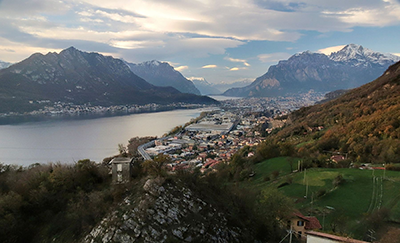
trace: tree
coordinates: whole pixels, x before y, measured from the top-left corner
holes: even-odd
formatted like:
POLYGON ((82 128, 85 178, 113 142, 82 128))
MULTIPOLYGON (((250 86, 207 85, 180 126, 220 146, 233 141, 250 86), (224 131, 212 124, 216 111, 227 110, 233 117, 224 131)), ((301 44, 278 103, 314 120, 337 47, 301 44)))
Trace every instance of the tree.
POLYGON ((260 203, 261 208, 262 206, 262 212, 265 218, 265 221, 271 223, 270 227, 278 227, 278 220, 286 222, 291 216, 293 212, 293 204, 292 200, 281 193, 278 189, 274 188, 270 188, 261 192, 260 203))
POLYGON ((118 150, 120 155, 125 156, 127 155, 127 151, 126 147, 122 144, 120 144, 122 143, 118 144, 118 150))
POLYGON ((170 157, 168 155, 164 154, 159 154, 152 160, 147 160, 142 163, 142 166, 147 173, 155 175, 162 175, 163 173, 163 167, 167 164, 172 162, 170 157))

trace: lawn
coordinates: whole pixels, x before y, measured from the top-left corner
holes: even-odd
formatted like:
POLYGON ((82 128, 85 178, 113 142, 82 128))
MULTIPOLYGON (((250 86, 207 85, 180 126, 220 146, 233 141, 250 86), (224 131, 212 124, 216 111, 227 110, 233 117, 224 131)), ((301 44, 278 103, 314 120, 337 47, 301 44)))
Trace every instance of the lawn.
MULTIPOLYGON (((277 187, 283 193, 293 199, 295 205, 303 214, 316 216, 320 221, 326 231, 339 230, 359 238, 362 236, 364 230, 363 220, 366 215, 386 206, 390 211, 390 219, 393 221, 400 221, 400 172, 393 171, 349 169, 317 168, 307 169, 309 170, 294 173, 290 173, 290 158, 284 157, 280 157, 261 162, 255 165, 256 176, 244 185, 255 190, 263 190, 273 187, 277 187), (344 180, 338 187, 334 187, 333 182, 338 175, 342 176, 344 180), (273 171, 279 171, 279 175, 276 179, 272 177, 273 171), (267 176, 271 180, 264 180, 267 176)), ((300 159, 292 159, 294 169, 297 169, 297 161, 300 159)))

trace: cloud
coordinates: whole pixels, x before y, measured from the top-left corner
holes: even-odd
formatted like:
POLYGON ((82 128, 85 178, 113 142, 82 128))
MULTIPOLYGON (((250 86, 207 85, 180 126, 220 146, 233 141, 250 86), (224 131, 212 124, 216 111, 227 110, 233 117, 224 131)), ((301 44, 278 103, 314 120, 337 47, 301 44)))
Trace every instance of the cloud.
POLYGON ((226 57, 223 59, 233 62, 240 62, 244 64, 244 65, 248 67, 249 66, 251 65, 249 64, 248 64, 246 60, 242 59, 238 59, 227 57, 226 57))
POLYGON ((393 55, 400 56, 400 53, 392 53, 393 55))
POLYGON ((291 55, 292 54, 281 52, 277 53, 275 53, 261 54, 257 56, 261 62, 266 63, 275 63, 281 61, 279 60, 284 60, 288 59, 291 55))
POLYGON ((10 41, 0 37, 0 46, 2 47, 0 50, 0 56, 2 61, 5 61, 13 63, 18 62, 28 57, 34 53, 45 53, 45 54, 49 52, 60 52, 61 50, 62 49, 47 47, 41 47, 29 46, 22 44, 10 41))
POLYGON ((388 26, 400 23, 400 4, 394 0, 385 0, 383 1, 379 1, 375 4, 363 4, 365 5, 351 7, 349 6, 345 9, 337 11, 332 10, 328 10, 322 11, 322 14, 326 15, 327 17, 334 18, 340 21, 353 27, 358 26, 380 26, 378 27, 388 26))
POLYGON ((288 2, 280 1, 282 2, 277 1, 263 0, 255 0, 255 3, 261 7, 267 9, 276 10, 274 11, 292 12, 296 11, 305 6, 305 4, 303 3, 288 2))
POLYGON ((338 45, 340 46, 335 46, 329 47, 322 49, 320 49, 317 51, 326 55, 330 55, 331 53, 339 51, 345 47, 345 45, 338 45))
POLYGON ((0 12, 2 16, 10 16, 14 17, 23 16, 27 16, 35 14, 43 14, 43 13, 52 15, 57 14, 62 14, 66 12, 70 9, 70 5, 63 1, 43 0, 0 0, 0 12))
MULTIPOLYGON (((106 52, 132 60, 141 61, 155 59, 167 59, 183 57, 195 58, 221 54, 226 56, 226 51, 253 41, 274 41, 295 42, 309 31, 324 33, 336 31, 349 31, 358 26, 392 26, 400 23, 400 5, 398 0, 357 0, 351 1, 343 0, 329 1, 307 0, 298 1, 288 0, 250 0, 236 1, 226 0, 214 1, 156 0, 138 0, 134 1, 118 0, 63 0, 59 1, 49 0, 0 0, 0 36, 8 41, 7 49, 18 50, 21 45, 30 48, 42 48, 46 50, 61 49, 73 45, 84 50, 106 52)), ((263 54, 258 57, 263 62, 282 60, 281 56, 287 56, 282 54, 263 54)), ((249 63, 244 59, 228 58, 232 62, 240 62, 247 67, 249 63)))
POLYGON ((213 65, 207 65, 201 67, 204 69, 208 69, 217 68, 217 65, 211 64, 213 65))
POLYGON ((246 67, 234 67, 229 69, 231 71, 245 70, 248 68, 246 67))
POLYGON ((189 68, 188 66, 181 66, 174 68, 175 70, 180 72, 189 68))

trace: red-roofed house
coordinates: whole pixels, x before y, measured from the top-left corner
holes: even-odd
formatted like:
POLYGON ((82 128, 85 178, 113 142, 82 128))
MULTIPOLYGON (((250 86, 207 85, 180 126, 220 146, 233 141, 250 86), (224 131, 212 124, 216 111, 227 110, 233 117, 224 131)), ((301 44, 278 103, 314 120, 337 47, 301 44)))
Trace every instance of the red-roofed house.
POLYGON ((343 237, 329 234, 320 232, 308 231, 307 233, 306 231, 307 239, 307 243, 367 243, 366 241, 362 241, 353 239, 348 237, 343 237))
POLYGON ((290 221, 290 228, 296 233, 295 235, 302 238, 303 239, 305 239, 305 232, 312 230, 321 229, 322 229, 322 227, 319 221, 316 217, 310 216, 305 216, 300 213, 301 212, 297 212, 292 215, 294 216, 290 221))
POLYGON ((339 161, 345 160, 345 157, 341 155, 334 155, 332 156, 331 156, 330 160, 336 163, 341 162, 339 161))

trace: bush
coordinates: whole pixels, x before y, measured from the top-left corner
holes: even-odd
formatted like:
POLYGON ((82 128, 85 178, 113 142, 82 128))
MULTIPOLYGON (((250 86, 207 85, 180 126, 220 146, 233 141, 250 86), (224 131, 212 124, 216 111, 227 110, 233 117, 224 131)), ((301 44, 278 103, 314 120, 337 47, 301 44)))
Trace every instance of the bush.
POLYGON ((342 175, 340 173, 339 175, 335 177, 332 183, 334 187, 337 187, 345 182, 345 181, 342 175))
POLYGON ((316 195, 317 197, 321 197, 325 195, 326 193, 326 189, 321 189, 317 191, 316 195))
POLYGON ((396 171, 400 171, 400 166, 392 164, 387 164, 385 167, 386 170, 396 171))
POLYGON ((272 179, 275 179, 279 176, 280 172, 276 170, 272 172, 271 175, 272 179))
POLYGON ((0 229, 0 242, 48 242, 52 241, 63 242, 73 242, 79 239, 81 234, 91 228, 102 219, 114 202, 110 185, 111 179, 108 173, 108 168, 94 163, 89 160, 80 160, 74 165, 51 164, 47 165, 40 165, 36 164, 27 168, 6 167, 0 174, 0 229))

